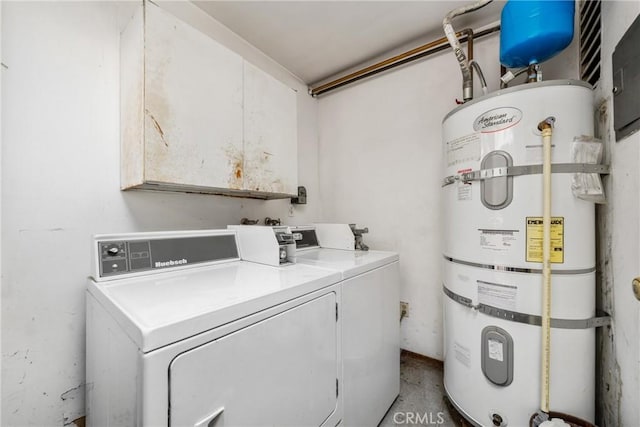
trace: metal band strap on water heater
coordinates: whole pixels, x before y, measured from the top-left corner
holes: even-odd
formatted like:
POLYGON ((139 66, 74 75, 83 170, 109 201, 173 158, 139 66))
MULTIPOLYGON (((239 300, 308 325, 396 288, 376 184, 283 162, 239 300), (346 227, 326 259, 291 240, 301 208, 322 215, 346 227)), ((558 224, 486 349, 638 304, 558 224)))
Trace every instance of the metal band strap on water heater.
MULTIPOLYGON (((458 181, 465 182, 477 181, 482 180, 500 177, 509 177, 529 175, 542 174, 542 164, 526 165, 502 167, 472 171, 456 175, 452 175, 443 179, 443 187, 454 183, 458 181)), ((551 169, 552 173, 589 173, 608 174, 610 170, 609 165, 577 163, 561 163, 552 165, 551 169)))
MULTIPOLYGON (((469 308, 471 308, 489 316, 515 322, 536 326, 541 326, 542 322, 542 316, 534 315, 503 309, 480 303, 476 305, 472 305, 472 300, 455 293, 449 289, 443 284, 443 291, 451 300, 469 308)), ((612 319, 607 315, 585 319, 561 319, 551 318, 551 327, 561 329, 587 329, 610 325, 612 319)))
MULTIPOLYGON (((468 261, 460 260, 444 255, 443 254, 444 259, 450 262, 473 267, 499 271, 523 273, 538 274, 542 274, 542 269, 536 269, 516 267, 477 263, 468 261)), ((595 266, 591 268, 567 270, 552 270, 552 274, 557 275, 563 275, 586 274, 596 271, 596 267, 595 266)))

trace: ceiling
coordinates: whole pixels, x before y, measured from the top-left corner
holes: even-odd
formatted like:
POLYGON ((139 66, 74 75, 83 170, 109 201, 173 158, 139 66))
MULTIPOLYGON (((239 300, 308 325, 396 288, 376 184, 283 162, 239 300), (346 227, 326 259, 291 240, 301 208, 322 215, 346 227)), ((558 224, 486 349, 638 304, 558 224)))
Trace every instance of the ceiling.
MULTIPOLYGON (((197 6, 265 53, 308 84, 316 83, 392 50, 415 41, 415 46, 430 40, 442 37, 442 19, 451 10, 471 2, 469 1, 272 1, 236 1, 193 1, 197 6)), ((495 1, 482 9, 454 19, 454 28, 461 29, 469 26, 475 29, 498 20, 504 1, 495 1)))

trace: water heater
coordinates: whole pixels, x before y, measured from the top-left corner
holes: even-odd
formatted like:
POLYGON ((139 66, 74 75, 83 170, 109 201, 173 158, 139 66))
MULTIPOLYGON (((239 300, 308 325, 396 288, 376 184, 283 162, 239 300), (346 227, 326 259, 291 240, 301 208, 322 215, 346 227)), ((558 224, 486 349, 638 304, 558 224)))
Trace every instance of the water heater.
POLYGON ((517 86, 465 103, 449 113, 443 121, 444 182, 442 189, 445 225, 443 283, 445 343, 444 382, 447 395, 462 414, 477 425, 524 426, 539 407, 541 363, 542 261, 542 137, 536 125, 550 115, 556 118, 552 144, 552 247, 551 410, 565 412, 593 422, 595 401, 595 330, 591 321, 595 314, 595 209, 592 203, 574 197, 571 190, 571 146, 576 137, 593 134, 593 97, 591 87, 581 81, 558 80, 517 86))

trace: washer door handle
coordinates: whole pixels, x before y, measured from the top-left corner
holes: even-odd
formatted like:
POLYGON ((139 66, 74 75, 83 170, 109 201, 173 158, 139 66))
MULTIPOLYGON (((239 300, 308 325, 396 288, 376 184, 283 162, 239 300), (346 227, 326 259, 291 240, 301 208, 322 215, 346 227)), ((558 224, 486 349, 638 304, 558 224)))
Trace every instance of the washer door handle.
POLYGON ((224 412, 224 407, 220 407, 212 413, 201 420, 194 424, 194 427, 221 427, 221 425, 217 426, 216 420, 217 421, 219 416, 224 412))

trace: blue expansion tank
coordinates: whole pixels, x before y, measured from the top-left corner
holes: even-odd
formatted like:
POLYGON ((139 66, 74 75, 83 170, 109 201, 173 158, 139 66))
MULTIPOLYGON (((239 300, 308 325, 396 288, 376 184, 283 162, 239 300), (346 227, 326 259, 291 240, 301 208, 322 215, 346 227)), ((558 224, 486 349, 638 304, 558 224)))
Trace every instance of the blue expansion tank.
POLYGON ((500 52, 500 62, 505 66, 510 68, 523 67, 533 64, 540 63, 554 56, 569 45, 573 37, 575 4, 574 0, 545 0, 539 1, 517 0, 509 0, 503 8, 501 15, 500 52))

